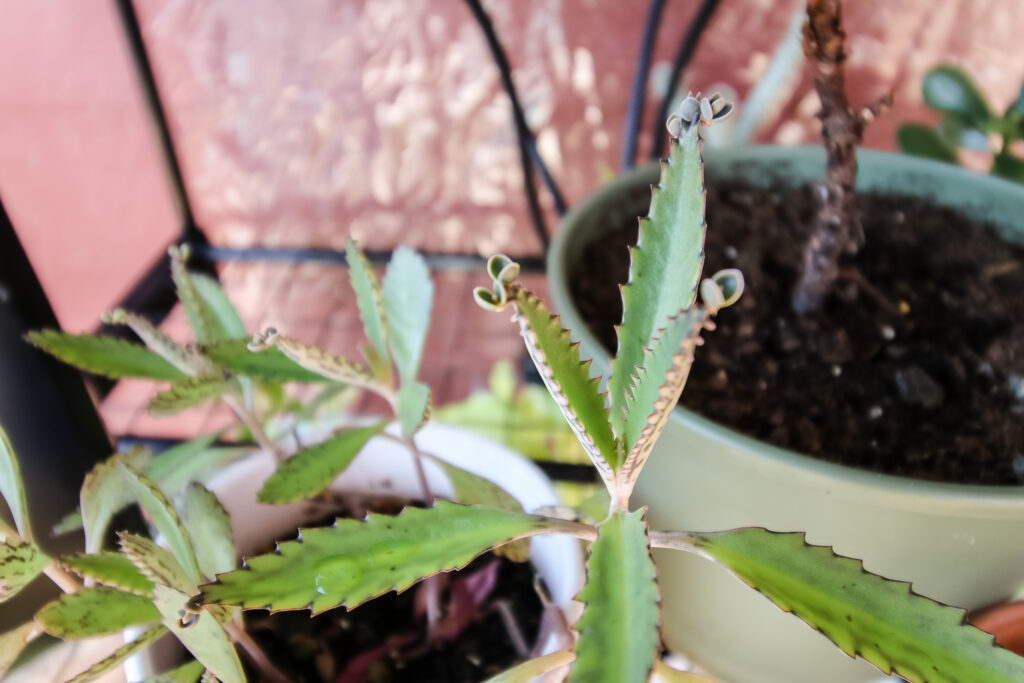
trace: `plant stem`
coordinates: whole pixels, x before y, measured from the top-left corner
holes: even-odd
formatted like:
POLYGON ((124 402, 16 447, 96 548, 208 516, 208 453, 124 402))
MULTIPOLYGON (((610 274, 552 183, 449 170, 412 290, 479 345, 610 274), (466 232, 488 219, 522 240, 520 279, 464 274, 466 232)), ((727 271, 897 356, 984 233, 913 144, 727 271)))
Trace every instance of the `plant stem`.
POLYGON ((75 593, 81 588, 81 584, 61 567, 54 562, 50 562, 43 570, 46 576, 65 593, 75 593))
POLYGON ((826 152, 826 178, 821 188, 821 203, 811 234, 804 251, 802 276, 793 296, 793 307, 801 315, 817 310, 837 279, 840 255, 845 251, 856 252, 864 238, 856 212, 854 189, 857 172, 856 148, 861 143, 867 122, 876 116, 891 103, 891 93, 869 107, 857 111, 851 107, 845 91, 845 33, 842 23, 840 0, 807 0, 807 19, 803 33, 805 54, 812 66, 815 89, 821 102, 820 118, 823 141, 826 152))
POLYGON ((225 394, 223 397, 224 402, 232 409, 240 420, 249 430, 253 437, 262 449, 266 450, 272 453, 279 462, 285 460, 285 454, 267 435, 258 421, 252 414, 238 399, 237 397, 231 394, 225 394))
POLYGON ((224 625, 225 629, 230 636, 243 650, 259 672, 261 680, 271 683, 289 683, 290 679, 277 669, 260 647, 252 639, 240 623, 232 621, 224 625))

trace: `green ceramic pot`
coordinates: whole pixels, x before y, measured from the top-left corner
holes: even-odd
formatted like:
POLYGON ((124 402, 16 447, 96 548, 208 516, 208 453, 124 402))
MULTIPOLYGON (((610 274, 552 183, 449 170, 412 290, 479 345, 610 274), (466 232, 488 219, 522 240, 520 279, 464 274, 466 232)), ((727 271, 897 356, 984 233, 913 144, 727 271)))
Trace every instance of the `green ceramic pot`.
MULTIPOLYGON (((838 554, 862 558, 868 570, 911 582, 917 592, 960 607, 978 607, 1004 599, 1024 586, 1024 487, 971 486, 926 482, 861 471, 811 458, 748 438, 685 409, 676 409, 638 483, 634 502, 648 506, 651 528, 708 531, 757 525, 779 531, 806 531, 810 543, 834 546, 838 554)), ((874 667, 840 653, 822 636, 706 560, 686 553, 655 552, 661 582, 664 637, 667 645, 729 683, 861 683, 882 678, 874 667)), ((859 190, 922 196, 996 225, 1005 239, 1024 243, 1024 188, 1009 182, 918 158, 871 151, 860 152, 859 190)), ((585 244, 630 216, 645 215, 658 169, 652 165, 626 174, 598 191, 565 218, 547 259, 554 307, 599 371, 607 374, 609 353, 589 334, 569 296, 567 273, 585 244)), ((758 147, 707 154, 706 183, 739 179, 758 185, 802 185, 821 177, 825 159, 820 148, 758 147)))

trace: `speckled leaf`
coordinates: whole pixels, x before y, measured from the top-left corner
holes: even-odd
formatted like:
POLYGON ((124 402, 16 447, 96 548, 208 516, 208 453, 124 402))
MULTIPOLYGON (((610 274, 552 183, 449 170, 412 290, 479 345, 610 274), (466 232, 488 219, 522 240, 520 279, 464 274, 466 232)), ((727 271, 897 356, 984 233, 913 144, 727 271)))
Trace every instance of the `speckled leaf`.
POLYGON ((165 627, 158 624, 142 633, 134 640, 120 647, 112 654, 71 679, 66 683, 85 683, 94 680, 118 667, 124 660, 142 651, 150 645, 160 639, 167 631, 165 627))
POLYGON ((176 286, 178 297, 186 313, 198 344, 207 344, 225 338, 217 336, 218 326, 214 314, 200 295, 186 266, 187 254, 187 247, 183 250, 173 246, 169 250, 172 278, 176 286))
POLYGON ((165 333, 145 318, 119 308, 103 316, 104 323, 113 324, 122 324, 128 326, 150 349, 158 354, 183 373, 190 376, 206 374, 213 370, 212 364, 205 358, 179 345, 165 333))
POLYGON ((249 340, 233 339, 202 347, 202 353, 214 363, 236 375, 247 376, 263 380, 285 382, 304 382, 311 383, 329 381, 326 377, 306 369, 296 363, 275 347, 267 347, 257 352, 249 350, 249 340))
POLYGON ((41 632, 41 628, 34 620, 0 634, 0 679, 2 679, 29 641, 41 632))
MULTIPOLYGON (((81 521, 78 528, 84 528, 87 553, 99 552, 103 542, 105 533, 114 514, 136 500, 131 490, 123 485, 123 476, 117 467, 120 462, 127 462, 137 469, 145 469, 153 457, 147 449, 137 447, 124 452, 115 454, 106 460, 99 463, 86 475, 80 493, 80 508, 79 513, 81 521)), ((60 526, 66 529, 73 529, 74 513, 62 520, 60 526)))
POLYGON ((558 521, 495 509, 437 501, 434 507, 426 509, 409 508, 396 517, 371 514, 365 522, 338 519, 334 526, 301 530, 299 540, 280 543, 276 552, 248 559, 243 569, 219 576, 216 582, 202 586, 202 602, 238 605, 248 608, 266 608, 272 611, 307 608, 316 613, 341 605, 353 608, 371 598, 392 590, 402 591, 422 578, 444 571, 460 568, 485 551, 518 538, 552 531, 558 527, 558 521))
POLYGON ((173 384, 170 388, 159 393, 150 401, 147 408, 149 413, 155 416, 165 416, 174 415, 186 410, 196 407, 218 398, 230 390, 230 383, 219 371, 209 374, 187 378, 173 384))
POLYGON ((190 594, 196 590, 196 582, 190 579, 185 571, 171 553, 158 545, 152 540, 133 534, 124 532, 119 534, 119 542, 121 551, 145 577, 156 584, 162 584, 190 594))
POLYGON ((382 292, 375 273, 362 251, 353 240, 349 239, 346 245, 346 251, 351 285, 354 290, 365 334, 375 350, 377 359, 388 359, 388 330, 384 315, 384 306, 382 292))
MULTIPOLYGON (((468 505, 483 505, 488 507, 522 513, 523 507, 519 502, 496 483, 439 459, 435 462, 441 466, 452 485, 455 502, 468 505)), ((494 549, 495 554, 509 559, 514 562, 525 562, 529 560, 531 547, 528 539, 520 539, 494 549)))
POLYGON ((914 683, 965 681, 973 683, 1008 683, 1024 680, 1024 659, 995 645, 992 636, 966 624, 964 611, 935 602, 912 592, 908 583, 889 580, 866 571, 861 561, 834 555, 832 548, 807 545, 802 533, 778 533, 756 528, 746 528, 722 533, 690 536, 692 545, 725 565, 741 579, 761 592, 783 609, 793 613, 830 638, 847 654, 861 656, 887 673, 894 672, 914 683))
POLYGON ((619 444, 613 435, 604 395, 599 392, 599 380, 590 378, 590 360, 582 362, 579 355, 579 344, 570 342, 568 331, 562 328, 559 318, 551 314, 537 297, 530 292, 516 285, 509 285, 507 289, 510 300, 517 309, 512 319, 518 322, 529 353, 551 395, 559 406, 568 423, 606 482, 612 480, 613 472, 621 463, 619 444))
POLYGON ((397 394, 397 412, 403 436, 411 436, 426 424, 429 418, 431 403, 431 393, 428 385, 414 381, 403 385, 397 394))
POLYGON ((186 374, 155 352, 141 345, 114 338, 91 335, 76 335, 50 329, 28 332, 26 340, 64 362, 91 373, 117 379, 128 377, 147 378, 164 381, 177 381, 185 378, 186 374))
POLYGON ((192 482, 186 487, 181 501, 180 510, 181 521, 188 532, 200 570, 205 577, 212 578, 218 573, 230 571, 237 566, 237 559, 229 516, 215 495, 198 482, 192 482))
POLYGON ((142 683, 195 683, 200 680, 206 668, 198 661, 192 660, 172 670, 153 676, 143 679, 142 683))
POLYGON ((24 538, 30 541, 33 537, 29 522, 27 500, 18 460, 8 436, 0 425, 0 495, 9 507, 18 533, 24 538))
POLYGON ((49 562, 50 558, 30 541, 0 541, 0 603, 7 601, 35 579, 49 562))
POLYGON ((263 337, 264 344, 279 349, 282 354, 295 363, 325 379, 379 391, 381 387, 369 369, 362 365, 329 353, 322 349, 271 332, 263 337))
POLYGON ((208 314, 209 327, 208 331, 211 341, 230 339, 243 339, 249 336, 237 310, 230 300, 217 280, 207 275, 198 273, 189 273, 193 286, 208 314))
POLYGON ((190 596, 185 593, 170 587, 158 584, 154 589, 155 605, 163 616, 164 626, 173 633, 192 655, 223 683, 244 683, 246 679, 238 656, 230 639, 219 621, 211 614, 205 611, 188 627, 181 627, 179 612, 190 596))
POLYGON ((116 552, 106 551, 94 554, 78 554, 62 558, 61 564, 83 577, 92 579, 101 584, 139 595, 150 596, 154 584, 138 570, 130 560, 116 552))
POLYGON ((485 683, 531 683, 540 677, 572 662, 575 654, 570 650, 560 650, 540 657, 533 658, 486 680, 485 683))
MULTIPOLYGON (((609 389, 613 415, 621 415, 635 369, 644 363, 644 350, 673 315, 690 307, 694 300, 704 258, 705 223, 704 218, 705 195, 701 153, 700 124, 684 127, 679 138, 672 138, 670 158, 662 162, 660 185, 654 188, 648 217, 641 219, 638 243, 631 250, 631 263, 628 283, 622 287, 624 310, 622 325, 617 329, 619 349, 613 361, 609 389)), ((612 424, 617 436, 623 435, 623 424, 617 421, 612 424)))
POLYGON ((617 512, 598 526, 598 538, 590 545, 590 556, 587 563, 587 582, 579 596, 584 605, 584 611, 576 627, 579 637, 576 646, 576 659, 569 676, 569 681, 592 683, 646 683, 659 648, 659 598, 654 565, 649 550, 646 525, 641 510, 631 513, 617 512))
POLYGON ((348 429, 316 445, 303 449, 278 465, 277 469, 264 484, 258 495, 258 500, 263 503, 280 504, 299 501, 315 496, 328 487, 346 468, 370 439, 381 432, 387 423, 381 422, 369 427, 348 429))
POLYGON ((174 495, 199 472, 210 466, 209 451, 222 432, 216 431, 181 443, 161 453, 145 465, 142 472, 158 485, 168 495, 174 495))
POLYGON ((119 632, 130 626, 150 623, 160 619, 160 614, 154 606, 151 597, 141 596, 108 587, 81 588, 75 593, 65 594, 41 608, 35 617, 49 634, 63 639, 77 640, 119 632))
POLYGON ((402 385, 411 383, 416 380, 430 319, 433 296, 433 285, 427 265, 421 256, 407 247, 399 246, 393 252, 382 283, 382 294, 390 348, 402 385))

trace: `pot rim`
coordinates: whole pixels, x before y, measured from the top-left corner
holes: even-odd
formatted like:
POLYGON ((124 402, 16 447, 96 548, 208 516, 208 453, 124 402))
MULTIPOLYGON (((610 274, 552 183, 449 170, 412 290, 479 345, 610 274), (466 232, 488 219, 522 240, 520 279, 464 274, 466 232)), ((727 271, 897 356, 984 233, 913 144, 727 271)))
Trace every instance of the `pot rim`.
MULTIPOLYGON (((896 475, 873 472, 822 460, 749 437, 685 408, 677 407, 670 418, 724 446, 743 451, 759 462, 785 470, 793 470, 823 479, 841 479, 845 485, 860 488, 865 495, 895 493, 906 495, 908 506, 916 499, 938 499, 976 509, 1024 505, 1024 485, 979 485, 919 480, 896 475)), ((858 150, 860 168, 887 167, 890 172, 927 177, 936 181, 898 188, 900 193, 921 195, 942 201, 943 197, 932 193, 942 183, 953 182, 976 190, 976 196, 1006 198, 1024 207, 1024 187, 1003 179, 967 170, 955 165, 879 150, 858 150)), ((569 251, 574 239, 590 225, 582 219, 607 201, 609 196, 636 186, 639 181, 653 173, 658 162, 652 162, 619 175, 590 194, 564 217, 552 241, 546 260, 549 287, 556 312, 574 323, 581 320, 579 312, 568 293, 567 276, 569 251)), ((819 146, 794 146, 761 145, 744 148, 709 151, 705 160, 709 167, 706 175, 725 175, 732 172, 731 166, 750 161, 781 164, 798 159, 820 159, 824 164, 824 150, 819 146)), ((593 358, 593 368, 606 376, 610 367, 607 351, 581 322, 570 332, 574 341, 582 341, 583 348, 600 349, 605 353, 593 358)), ((1007 223, 1011 215, 999 215, 996 203, 996 214, 988 217, 989 221, 1007 223)), ((785 179, 781 167, 773 179, 785 179)), ((976 211, 993 203, 974 206, 976 211)))

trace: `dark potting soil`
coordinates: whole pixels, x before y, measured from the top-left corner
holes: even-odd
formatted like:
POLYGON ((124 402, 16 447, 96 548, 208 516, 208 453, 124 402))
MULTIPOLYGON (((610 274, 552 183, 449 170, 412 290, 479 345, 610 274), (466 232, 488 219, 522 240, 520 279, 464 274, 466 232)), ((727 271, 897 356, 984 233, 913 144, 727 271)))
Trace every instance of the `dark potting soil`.
MULTIPOLYGON (((706 275, 730 266, 743 270, 747 289, 738 304, 719 313, 717 331, 705 334, 708 343, 699 350, 680 404, 711 419, 778 446, 845 465, 914 478, 970 484, 1024 484, 1024 249, 1002 242, 988 227, 914 197, 861 196, 858 201, 867 242, 860 252, 843 262, 844 276, 820 312, 801 319, 790 310, 791 293, 799 275, 803 244, 818 207, 812 190, 769 191, 740 186, 708 187, 706 275)), ((632 222, 585 248, 584 266, 570 273, 570 290, 587 324, 609 350, 617 347, 613 326, 621 321, 622 307, 618 284, 628 279, 628 244, 635 244, 638 226, 632 222)))
MULTIPOLYGON (((539 629, 542 607, 534 585, 534 569, 530 563, 519 563, 487 553, 460 571, 440 574, 442 616, 432 641, 428 643, 421 582, 400 594, 391 592, 363 604, 350 611, 340 607, 313 617, 305 610, 271 614, 258 610, 244 612, 246 630, 285 676, 295 683, 475 683, 488 678, 520 662, 504 619, 510 618, 520 630, 528 648, 533 645, 539 629)), ((256 671, 247 666, 250 681, 262 680, 256 671)))

